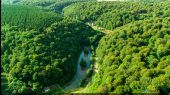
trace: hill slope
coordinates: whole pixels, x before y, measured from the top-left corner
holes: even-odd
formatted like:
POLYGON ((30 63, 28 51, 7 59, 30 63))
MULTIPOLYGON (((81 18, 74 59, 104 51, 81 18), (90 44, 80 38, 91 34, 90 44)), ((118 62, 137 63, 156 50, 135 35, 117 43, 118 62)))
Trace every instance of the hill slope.
POLYGON ((49 27, 42 31, 41 32, 32 30, 26 31, 19 31, 16 27, 2 26, 1 43, 1 60, 2 72, 10 74, 8 78, 9 80, 8 86, 7 88, 10 93, 16 94, 17 93, 28 94, 42 93, 44 88, 51 85, 56 84, 62 86, 71 80, 75 74, 76 70, 77 62, 79 55, 85 43, 90 46, 93 45, 100 34, 96 32, 91 28, 85 24, 81 22, 72 20, 62 20, 64 21, 57 22, 53 24, 49 27))
POLYGON ((36 7, 30 6, 14 5, 2 5, 1 16, 2 16, 1 21, 2 24, 8 24, 12 26, 17 26, 22 29, 26 30, 27 29, 34 29, 38 30, 49 26, 56 21, 62 20, 61 16, 55 13, 46 11, 44 10, 42 10, 36 7))
POLYGON ((129 23, 132 22, 140 20, 149 19, 153 19, 157 17, 164 18, 170 16, 170 2, 130 2, 84 2, 82 3, 76 3, 64 8, 64 16, 67 17, 74 19, 77 19, 86 22, 92 22, 97 26, 105 28, 111 30, 116 29, 114 28, 119 27, 129 23))
POLYGON ((139 93, 146 92, 144 93, 156 92, 164 94, 168 94, 170 90, 170 71, 169 73, 170 65, 170 38, 170 18, 165 18, 163 19, 147 20, 135 22, 129 24, 121 27, 114 30, 113 33, 102 38, 99 44, 96 52, 98 59, 97 63, 99 63, 99 72, 93 77, 92 82, 88 84, 86 88, 86 92, 99 92, 104 93, 102 92, 127 93, 139 93))

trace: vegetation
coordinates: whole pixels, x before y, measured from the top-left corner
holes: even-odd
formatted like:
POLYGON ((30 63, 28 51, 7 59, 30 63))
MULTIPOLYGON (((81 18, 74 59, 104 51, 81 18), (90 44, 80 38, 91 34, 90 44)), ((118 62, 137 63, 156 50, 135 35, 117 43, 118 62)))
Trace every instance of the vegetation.
POLYGON ((20 0, 22 1, 18 4, 26 5, 24 4, 28 5, 32 5, 37 6, 41 8, 46 9, 53 11, 57 13, 62 13, 64 7, 66 7, 74 3, 78 2, 93 1, 97 1, 95 0, 28 0, 30 1, 26 0, 20 0))
POLYGON ((80 62, 81 70, 85 70, 86 68, 86 62, 83 60, 80 62))
POLYGON ((62 13, 63 8, 72 4, 73 3, 77 2, 75 1, 60 1, 62 2, 57 2, 45 8, 48 9, 49 9, 58 13, 62 13))
POLYGON ((85 24, 78 21, 64 20, 53 24, 48 28, 44 30, 46 31, 40 32, 32 30, 26 31, 19 31, 16 27, 2 26, 1 43, 1 48, 2 52, 1 55, 1 59, 2 71, 10 74, 8 78, 9 80, 8 89, 13 93, 41 93, 44 87, 49 86, 55 84, 63 85, 68 82, 72 79, 76 71, 77 58, 80 52, 83 47, 83 43, 91 43, 95 42, 99 34, 91 28, 85 24))
POLYGON ((86 22, 92 22, 97 26, 104 27, 104 28, 112 30, 116 28, 124 25, 128 23, 140 20, 149 19, 153 19, 157 17, 165 18, 166 17, 170 16, 170 2, 153 2, 149 3, 145 2, 140 2, 140 5, 139 2, 125 2, 127 3, 121 2, 85 2, 83 3, 76 3, 64 8, 64 16, 67 17, 67 16, 71 18, 80 20, 86 22))
POLYGON ((92 82, 85 88, 89 92, 106 92, 123 93, 121 94, 130 93, 139 93, 143 92, 148 93, 157 93, 168 94, 170 90, 170 72, 169 74, 170 62, 170 35, 170 18, 166 18, 162 19, 158 19, 150 20, 145 20, 134 22, 116 29, 115 29, 111 35, 107 35, 100 40, 96 53, 98 59, 97 63, 99 63, 99 72, 93 77, 92 82))
MULTIPOLYGON (((81 91, 100 93, 107 93, 107 92, 124 94, 141 93, 155 93, 166 94, 170 93, 170 23, 170 2, 166 2, 169 0, 126 0, 130 2, 96 2, 96 0, 19 0, 2 0, 1 5, 1 50, 1 94, 44 94, 44 88, 50 88, 51 90, 45 94, 56 94, 66 92, 62 87, 71 81, 77 70, 77 61, 80 54, 85 46, 90 47, 90 51, 95 58, 90 59, 95 62, 91 64, 97 64, 97 69, 94 69, 96 65, 91 66, 87 71, 86 78, 80 81, 79 86, 85 88, 81 91), (108 34, 104 35, 106 29, 108 34), (97 30, 93 30, 94 26, 97 30), (3 4, 9 4, 7 5, 2 5, 3 4)), ((81 62, 81 66, 85 68, 86 66, 85 62, 81 62)))
POLYGON ((20 29, 25 30, 27 29, 28 30, 34 29, 39 30, 49 26, 56 21, 60 21, 62 19, 59 15, 52 12, 48 12, 32 6, 13 5, 2 5, 1 16, 2 16, 1 21, 2 24, 9 24, 11 26, 18 26, 20 29))
POLYGON ((1 94, 5 94, 6 95, 10 93, 6 90, 6 89, 8 85, 8 81, 6 77, 7 77, 7 74, 3 73, 1 73, 1 94))

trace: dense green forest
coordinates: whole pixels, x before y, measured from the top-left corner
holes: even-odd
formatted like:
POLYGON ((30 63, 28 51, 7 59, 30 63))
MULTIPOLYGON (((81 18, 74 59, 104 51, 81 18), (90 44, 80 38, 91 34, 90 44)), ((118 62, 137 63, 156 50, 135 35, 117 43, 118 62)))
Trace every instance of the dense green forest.
POLYGON ((144 20, 136 22, 131 23, 121 27, 114 30, 113 33, 102 38, 99 44, 96 52, 97 52, 98 61, 96 62, 100 65, 99 68, 99 72, 93 77, 92 81, 86 88, 88 92, 99 92, 103 93, 108 92, 121 93, 125 94, 126 93, 139 93, 143 92, 148 93, 160 93, 165 94, 169 93, 170 89, 170 52, 170 18, 163 18, 165 19, 144 20))
POLYGON ((8 24, 12 26, 16 26, 23 30, 24 29, 29 29, 27 30, 34 29, 38 30, 49 26, 50 26, 50 24, 54 23, 54 22, 62 20, 61 16, 53 12, 51 12, 37 8, 37 7, 30 6, 16 5, 2 5, 1 16, 2 17, 1 20, 1 24, 8 24))
POLYGON ((99 26, 112 30, 117 27, 119 27, 126 24, 134 21, 148 19, 152 19, 156 17, 162 17, 162 18, 170 16, 170 2, 161 2, 157 3, 157 2, 150 3, 144 2, 140 2, 140 4, 137 2, 125 2, 127 3, 121 2, 112 2, 114 3, 108 2, 86 2, 82 3, 76 3, 64 8, 64 14, 66 18, 67 16, 74 19, 78 19, 85 22, 89 22, 93 21, 93 23, 97 26, 99 26))
POLYGON ((9 81, 9 85, 8 89, 14 93, 27 93, 31 90, 30 89, 34 92, 38 92, 42 90, 43 87, 49 86, 53 84, 57 84, 62 85, 70 81, 70 80, 73 76, 75 73, 77 56, 83 47, 83 43, 94 43, 96 40, 99 34, 93 30, 93 29, 86 25, 78 21, 64 20, 63 21, 54 23, 48 28, 41 32, 32 30, 28 31, 19 31, 14 27, 10 27, 6 25, 2 26, 1 43, 1 51, 2 49, 1 58, 2 58, 1 63, 2 67, 2 71, 11 75, 8 77, 9 81))
POLYGON ((87 72, 87 77, 81 81, 83 86, 81 93, 107 93, 107 92, 124 94, 141 93, 155 93, 166 94, 170 93, 170 15, 170 2, 167 0, 126 0, 126 2, 95 2, 98 0, 2 0, 1 5, 1 75, 1 94, 7 95, 10 94, 42 94, 45 88, 57 85, 56 90, 52 90, 51 92, 46 94, 55 94, 64 91, 64 86, 70 82, 76 73, 78 59, 80 54, 85 46, 88 46, 94 57, 92 61, 98 65, 97 72, 89 73, 89 71, 93 72, 95 65, 93 64, 87 72), (105 34, 105 30, 109 30, 113 32, 105 34))
POLYGON ((74 3, 78 2, 93 1, 97 1, 95 0, 37 0, 33 1, 29 0, 30 1, 26 0, 27 1, 21 0, 19 3, 19 4, 30 5, 38 6, 39 7, 53 11, 57 13, 62 13, 63 12, 63 8, 64 8, 74 3))

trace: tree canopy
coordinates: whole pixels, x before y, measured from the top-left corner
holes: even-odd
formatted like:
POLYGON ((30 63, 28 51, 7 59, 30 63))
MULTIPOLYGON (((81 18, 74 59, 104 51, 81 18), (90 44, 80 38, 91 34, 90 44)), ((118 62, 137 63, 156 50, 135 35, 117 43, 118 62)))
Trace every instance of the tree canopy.
POLYGON ((63 85, 68 82, 72 79, 76 71, 78 56, 81 51, 83 47, 83 43, 89 43, 89 46, 96 41, 101 34, 96 32, 91 28, 85 24, 81 22, 72 20, 62 20, 64 21, 57 22, 52 25, 41 32, 33 30, 21 31, 17 30, 17 27, 11 27, 7 25, 2 26, 1 43, 1 61, 2 71, 9 74, 9 78, 8 76, 9 81, 8 90, 14 93, 41 93, 44 87, 49 86, 53 84, 63 85))
POLYGON ((143 92, 148 93, 153 93, 157 92, 159 93, 168 94, 170 90, 170 75, 169 71, 170 65, 170 43, 169 45, 170 39, 170 17, 166 18, 159 18, 152 20, 144 20, 130 23, 114 30, 113 33, 102 38, 97 48, 96 52, 98 59, 97 63, 99 64, 99 71, 93 78, 91 83, 86 87, 87 91, 92 92, 105 92, 124 93, 122 94, 129 93, 139 93, 143 92))
POLYGON ((80 86, 84 87, 83 91, 91 93, 93 92, 98 93, 107 93, 107 92, 124 94, 143 93, 155 93, 166 94, 170 93, 170 15, 170 3, 165 0, 129 0, 121 2, 117 1, 111 2, 98 2, 94 0, 20 0, 3 0, 2 4, 9 4, 1 6, 1 72, 3 75, 1 78, 2 82, 1 87, 2 94, 43 94, 45 88, 57 86, 47 94, 55 94, 63 91, 62 87, 71 81, 76 73, 77 63, 79 55, 85 46, 87 46, 91 52, 93 56, 92 58, 94 63, 87 72, 87 77, 80 82, 80 86), (104 35, 105 31, 110 31, 105 34, 104 35))
POLYGON ((53 12, 46 11, 38 8, 36 7, 31 6, 15 5, 2 5, 1 16, 2 16, 1 21, 2 24, 9 24, 11 26, 17 26, 22 30, 27 30, 25 29, 29 30, 32 29, 39 30, 49 26, 53 23, 57 21, 63 20, 62 19, 60 15, 53 12))

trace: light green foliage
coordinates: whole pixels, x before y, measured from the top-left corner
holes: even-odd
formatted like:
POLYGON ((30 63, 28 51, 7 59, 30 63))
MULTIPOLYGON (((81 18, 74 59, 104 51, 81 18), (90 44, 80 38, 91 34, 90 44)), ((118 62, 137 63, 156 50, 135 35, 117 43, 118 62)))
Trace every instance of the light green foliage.
MULTIPOLYGON (((2 5, 1 16, 1 32, 1 67, 2 65, 1 71, 4 73, 8 73, 9 75, 1 78, 5 84, 1 84, 3 94, 9 93, 16 94, 42 94, 44 88, 54 86, 52 90, 46 94, 56 94, 59 92, 64 92, 61 87, 72 79, 76 72, 77 62, 79 55, 84 45, 87 45, 93 49, 92 53, 96 54, 97 58, 98 72, 94 75, 91 67, 87 72, 87 78, 81 81, 81 86, 86 86, 85 92, 99 92, 103 93, 110 92, 123 94, 140 93, 146 92, 147 93, 153 93, 158 92, 162 94, 168 94, 170 90, 170 17, 170 2, 151 2, 147 0, 147 2, 83 2, 86 1, 96 1, 94 0, 19 0, 15 0, 10 4, 17 4, 15 5, 2 5), (114 32, 103 37, 102 33, 94 31, 91 27, 83 22, 93 22, 94 25, 113 30, 114 32), (60 15, 49 11, 54 11, 62 14, 60 15), (87 83, 91 75, 92 77, 89 83, 87 83)), ((6 2, 10 2, 10 0, 6 0, 6 2)))
POLYGON ((87 91, 92 92, 112 92, 125 94, 126 93, 130 93, 153 92, 158 92, 166 94, 169 93, 170 89, 169 85, 170 85, 170 74, 168 69, 164 69, 169 67, 170 65, 169 50, 169 46, 167 47, 169 35, 170 22, 170 18, 158 18, 160 19, 150 20, 144 20, 131 23, 121 27, 114 30, 113 33, 102 38, 100 42, 96 51, 97 53, 97 57, 99 58, 98 62, 100 65, 100 69, 98 73, 94 76, 92 82, 86 87, 87 91), (160 28, 154 26, 158 24, 157 23, 163 27, 160 28), (142 35, 146 35, 147 32, 150 36, 151 37, 144 36, 142 35), (145 29, 149 26, 151 25, 151 28, 145 29), (122 33, 127 35, 123 36, 118 35, 122 35, 122 33), (115 68, 110 69, 113 65, 114 67, 115 68), (111 79, 107 79, 110 75, 111 79), (163 36, 156 36, 160 34, 163 36), (116 53, 119 56, 115 56, 116 53), (104 83, 107 86, 103 86, 104 83), (112 84, 111 86, 108 84, 112 84), (155 38, 155 40, 152 39, 155 38), (97 82, 100 81, 100 83, 97 82), (152 31, 149 30, 151 29, 152 31))
MULTIPOLYGON (((107 29, 112 30, 116 28, 135 21, 147 19, 153 19, 157 17, 162 17, 162 18, 170 16, 168 13, 170 13, 169 7, 170 3, 170 2, 149 2, 151 3, 145 2, 125 2, 127 3, 121 2, 85 2, 81 3, 76 3, 64 8, 64 15, 65 17, 69 17, 74 19, 78 19, 83 21, 86 22, 90 21, 94 21, 94 24, 98 26, 103 27, 107 29)), ((159 27, 159 23, 154 25, 156 26, 154 27, 159 27)), ((140 29, 141 28, 136 28, 136 29, 140 29)), ((133 29, 135 30, 135 28, 133 29)), ((149 26, 148 27, 149 29, 149 26)))

